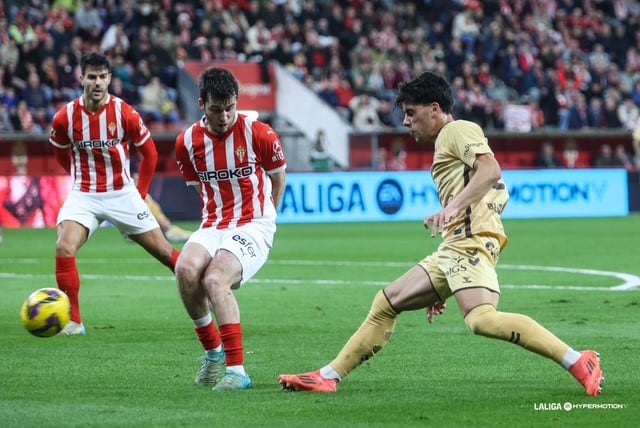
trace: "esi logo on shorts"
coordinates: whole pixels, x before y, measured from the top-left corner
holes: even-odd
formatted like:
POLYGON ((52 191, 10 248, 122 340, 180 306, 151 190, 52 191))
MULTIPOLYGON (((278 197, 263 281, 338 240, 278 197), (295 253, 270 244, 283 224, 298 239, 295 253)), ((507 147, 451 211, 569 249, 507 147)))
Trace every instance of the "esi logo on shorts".
POLYGON ((390 179, 384 179, 378 186, 376 193, 376 201, 379 208, 384 213, 389 215, 396 214, 401 208, 403 204, 403 191, 400 185, 396 180, 390 179))
POLYGON ((244 238, 240 235, 237 234, 232 236, 232 239, 241 245, 240 249, 241 249, 243 256, 247 255, 252 258, 257 256, 256 255, 255 250, 253 246, 252 242, 244 238))

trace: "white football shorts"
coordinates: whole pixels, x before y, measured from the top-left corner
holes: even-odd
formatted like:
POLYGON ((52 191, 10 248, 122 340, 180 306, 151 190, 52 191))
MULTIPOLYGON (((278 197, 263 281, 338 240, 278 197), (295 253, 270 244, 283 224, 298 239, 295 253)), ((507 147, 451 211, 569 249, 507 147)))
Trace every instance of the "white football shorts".
POLYGON ((213 258, 218 250, 223 249, 233 253, 242 265, 242 277, 240 285, 244 284, 253 277, 266 262, 272 245, 275 232, 275 226, 254 223, 250 223, 239 227, 231 229, 202 228, 195 231, 188 240, 186 244, 192 243, 196 243, 204 247, 213 258))
POLYGON ((124 236, 141 234, 160 227, 158 223, 135 186, 131 185, 120 190, 102 193, 90 193, 73 190, 63 204, 58 214, 57 225, 66 220, 72 220, 86 227, 89 231, 89 237, 96 230, 103 221, 108 221, 121 232, 124 236))

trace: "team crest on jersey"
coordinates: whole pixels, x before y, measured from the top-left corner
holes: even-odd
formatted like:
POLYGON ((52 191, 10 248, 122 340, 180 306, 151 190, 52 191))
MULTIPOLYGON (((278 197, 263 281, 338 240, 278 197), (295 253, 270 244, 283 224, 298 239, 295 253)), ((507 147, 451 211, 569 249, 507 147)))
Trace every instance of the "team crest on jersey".
POLYGON ((238 159, 239 162, 243 162, 244 158, 246 154, 246 150, 241 146, 240 146, 235 150, 235 154, 238 159))
POLYGON ((114 135, 116 131, 116 124, 114 122, 110 122, 107 127, 110 135, 114 135))

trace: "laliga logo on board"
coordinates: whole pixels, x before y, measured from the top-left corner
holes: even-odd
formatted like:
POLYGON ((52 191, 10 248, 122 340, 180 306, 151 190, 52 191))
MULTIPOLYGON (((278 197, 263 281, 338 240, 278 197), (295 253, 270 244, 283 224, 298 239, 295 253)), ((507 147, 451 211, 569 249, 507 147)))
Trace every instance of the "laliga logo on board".
POLYGON ((404 196, 403 191, 400 185, 396 180, 390 179, 384 179, 378 186, 376 193, 376 201, 379 208, 382 212, 389 215, 397 213, 402 208, 404 196))

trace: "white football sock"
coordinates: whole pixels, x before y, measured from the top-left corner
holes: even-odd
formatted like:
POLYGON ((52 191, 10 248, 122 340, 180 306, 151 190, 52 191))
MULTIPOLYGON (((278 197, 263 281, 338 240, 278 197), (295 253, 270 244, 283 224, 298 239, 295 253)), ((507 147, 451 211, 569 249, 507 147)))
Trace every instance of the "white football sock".
POLYGON ((581 353, 576 351, 571 348, 569 348, 569 349, 563 358, 561 365, 566 369, 568 369, 580 359, 581 355, 581 353))
POLYGON ((321 376, 327 379, 333 379, 338 381, 339 383, 342 379, 342 377, 329 365, 326 366, 320 369, 320 372, 321 376))

